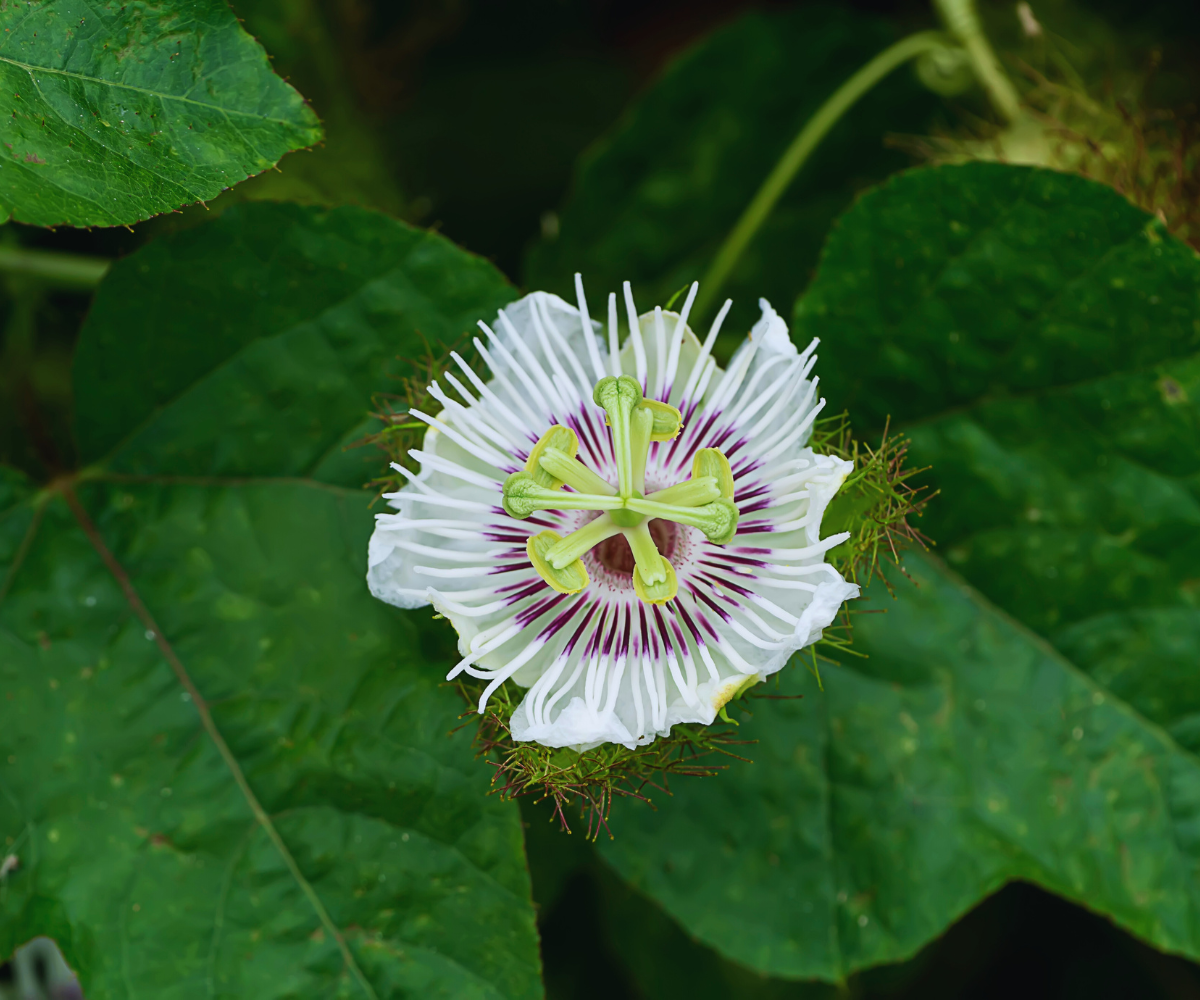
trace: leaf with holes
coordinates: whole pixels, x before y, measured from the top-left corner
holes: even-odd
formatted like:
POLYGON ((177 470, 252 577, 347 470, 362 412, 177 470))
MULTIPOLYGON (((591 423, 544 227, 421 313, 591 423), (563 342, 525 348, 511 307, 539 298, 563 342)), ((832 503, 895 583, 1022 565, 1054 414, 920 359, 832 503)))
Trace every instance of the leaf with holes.
POLYGON ((856 619, 855 647, 870 657, 824 671, 825 693, 808 684, 804 701, 757 702, 743 733, 761 741, 725 781, 681 786, 655 817, 629 810, 617 817, 607 857, 696 936, 746 965, 774 974, 838 979, 857 969, 909 956, 982 898, 1011 879, 1028 879, 1103 913, 1160 949, 1200 957, 1200 531, 1200 258, 1112 190, 1077 177, 998 164, 911 171, 863 198, 833 230, 814 284, 796 305, 796 337, 821 337, 823 388, 866 427, 892 417, 912 439, 912 458, 941 492, 925 519, 952 569, 918 554, 905 560, 920 589, 898 580, 895 604, 877 584, 867 604, 888 612, 856 619))
POLYGON ((249 176, 270 168, 287 152, 315 144, 322 137, 317 117, 295 90, 272 72, 265 52, 242 28, 224 0, 175 0, 117 5, 96 0, 41 0, 37 3, 0 5, 0 89, 12 105, 0 119, 0 211, 20 221, 40 225, 110 226, 127 224, 214 196, 249 176))
POLYGON ((468 732, 449 737, 461 706, 424 660, 449 658, 445 632, 369 597, 363 581, 371 495, 360 488, 371 467, 340 446, 358 432, 373 391, 386 389, 398 355, 420 353, 418 335, 451 340, 513 296, 496 270, 437 237, 360 210, 317 211, 261 204, 231 210, 213 223, 152 245, 117 264, 100 291, 75 358, 78 436, 84 469, 38 489, 14 475, 0 476, 0 558, 6 587, 0 610, 0 842, 21 864, 0 886, 0 954, 41 933, 56 939, 90 997, 141 994, 162 997, 530 997, 540 995, 537 943, 517 810, 488 796, 486 771, 473 759, 468 732))

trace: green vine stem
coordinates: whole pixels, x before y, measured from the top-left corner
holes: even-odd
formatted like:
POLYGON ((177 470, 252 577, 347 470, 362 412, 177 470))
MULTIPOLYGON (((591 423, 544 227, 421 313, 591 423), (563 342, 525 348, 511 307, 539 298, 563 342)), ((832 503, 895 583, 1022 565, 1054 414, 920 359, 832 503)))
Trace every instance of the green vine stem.
POLYGON ((968 53, 975 76, 987 92, 992 105, 1008 124, 1013 123, 1019 115, 1020 100, 1016 89, 1004 71, 996 54, 984 32, 973 0, 934 0, 935 5, 948 29, 968 53))
POLYGON ((31 249, 19 246, 0 245, 0 273, 33 277, 50 283, 77 288, 94 288, 107 272, 112 262, 105 258, 94 257, 31 249))
POLYGON ((713 305, 727 278, 747 245, 799 170, 826 134, 849 109, 878 82, 904 63, 925 53, 952 45, 952 41, 944 32, 926 31, 908 36, 881 52, 849 78, 818 110, 794 139, 743 213, 718 251, 700 285, 694 314, 703 315, 713 305))

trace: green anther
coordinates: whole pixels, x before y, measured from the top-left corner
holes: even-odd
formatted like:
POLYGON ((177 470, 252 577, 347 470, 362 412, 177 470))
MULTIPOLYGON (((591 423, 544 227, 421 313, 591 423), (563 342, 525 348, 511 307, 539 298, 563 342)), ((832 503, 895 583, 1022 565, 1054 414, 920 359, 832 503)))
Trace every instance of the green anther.
POLYGON ((627 501, 628 508, 652 518, 661 518, 698 528, 710 542, 722 545, 728 543, 736 534, 738 518, 737 507, 730 501, 722 498, 697 507, 685 507, 657 502, 653 500, 632 498, 627 501))
POLYGON ((503 484, 503 509, 514 518, 523 519, 540 510, 608 510, 622 508, 623 502, 620 498, 593 494, 568 493, 539 486, 529 472, 520 471, 510 475, 503 484))
POLYGON ((578 450, 578 440, 576 434, 571 429, 561 425, 554 425, 543 434, 532 450, 526 463, 525 469, 539 486, 551 489, 559 489, 567 479, 554 476, 541 464, 540 459, 546 450, 552 448, 566 456, 569 460, 573 460, 578 450))
POLYGON ((649 494, 645 499, 659 503, 684 507, 698 507, 721 498, 721 492, 716 479, 712 476, 693 477, 693 478, 677 485, 649 494))
POLYGON ((547 559, 548 552, 564 540, 556 533, 548 530, 531 537, 527 543, 527 553, 533 566, 543 580, 556 591, 566 594, 578 593, 588 585, 589 579, 586 569, 581 560, 577 559, 563 567, 555 567, 547 559))
POLYGON ((552 446, 544 449, 539 456, 540 466, 548 475, 580 492, 607 495, 616 495, 616 489, 599 475, 565 452, 552 446))
POLYGON ((681 412, 675 407, 668 404, 654 400, 644 399, 640 406, 649 410, 653 416, 653 425, 650 437, 652 441, 669 441, 677 437, 683 425, 681 412))
POLYGON ((715 448, 704 448, 697 451, 693 457, 692 476, 694 480, 702 477, 711 476, 715 478, 720 491, 720 496, 727 500, 732 500, 734 496, 734 480, 729 461, 720 450, 715 448))
POLYGON ((545 555, 545 561, 556 570, 564 569, 576 561, 585 553, 605 540, 621 532, 621 527, 614 522, 610 513, 602 515, 572 532, 549 549, 545 555))
POLYGON ((618 473, 619 491, 622 496, 629 496, 634 488, 633 471, 633 458, 630 435, 630 417, 634 408, 643 400, 640 385, 632 378, 623 375, 619 377, 608 376, 598 381, 594 390, 593 401, 605 409, 612 434, 614 451, 618 473))
POLYGON ((632 580, 635 593, 642 602, 649 604, 664 604, 674 599, 677 594, 678 586, 676 572, 668 560, 662 558, 662 564, 665 569, 665 579, 661 582, 650 585, 646 584, 639 567, 635 566, 632 580))
POLYGON ((677 576, 671 563, 659 553, 647 525, 644 524, 625 533, 635 559, 635 566, 632 579, 635 592, 639 599, 648 604, 664 604, 676 596, 678 588, 677 576))

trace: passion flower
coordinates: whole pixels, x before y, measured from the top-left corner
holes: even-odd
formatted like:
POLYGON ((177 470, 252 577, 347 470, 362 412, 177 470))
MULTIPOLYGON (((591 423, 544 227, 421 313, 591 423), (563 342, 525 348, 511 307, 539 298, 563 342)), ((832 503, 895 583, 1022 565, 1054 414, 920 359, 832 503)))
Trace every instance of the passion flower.
POLYGON ((409 412, 429 426, 421 448, 410 451, 421 472, 396 467, 408 484, 386 497, 397 513, 380 514, 370 543, 368 580, 372 594, 404 609, 431 604, 458 630, 460 658, 447 677, 465 673, 487 681, 478 710, 506 679, 528 689, 508 724, 514 740, 586 749, 608 741, 634 747, 666 735, 676 723, 710 723, 730 698, 783 667, 794 652, 817 641, 844 601, 859 594, 823 557, 848 534, 820 538, 821 515, 854 465, 805 446, 825 399, 817 399, 815 340, 801 353, 791 342, 785 323, 764 299, 761 317, 723 371, 710 354, 731 303, 726 301, 702 344, 686 323, 698 286, 694 284, 679 315, 659 308, 638 316, 629 283, 623 285, 628 335, 620 344, 617 295, 609 294, 607 333, 589 315, 581 278, 576 275, 577 305, 539 291, 506 306, 474 344, 493 374, 486 382, 460 357, 428 391, 441 413, 409 412))

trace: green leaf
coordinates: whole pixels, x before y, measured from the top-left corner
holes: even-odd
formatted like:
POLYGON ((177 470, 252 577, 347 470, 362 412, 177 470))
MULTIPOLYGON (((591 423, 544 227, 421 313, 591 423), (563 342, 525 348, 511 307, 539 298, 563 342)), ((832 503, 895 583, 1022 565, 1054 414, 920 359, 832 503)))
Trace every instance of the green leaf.
MULTIPOLYGON (((474 760, 467 731, 449 737, 462 706, 439 682, 453 639, 422 612, 402 613, 369 597, 363 579, 371 516, 361 473, 328 457, 361 424, 371 391, 386 389, 395 356, 420 350, 416 329, 454 336, 513 296, 500 274, 437 237, 359 210, 313 211, 289 206, 253 205, 232 209, 212 224, 154 244, 117 264, 100 291, 77 357, 78 423, 91 468, 0 511, 0 560, 13 560, 12 519, 24 519, 26 544, 0 611, 0 690, 7 706, 0 738, 0 839, 22 862, 0 891, 0 954, 38 933, 56 938, 91 998, 139 993, 164 997, 539 997, 537 942, 517 809, 487 796, 487 772, 474 760), (247 269, 263 253, 261 274, 247 269)), ((13 494, 30 490, 13 476, 13 494)))
POLYGON ((657 800, 658 812, 622 810, 613 823, 616 839, 601 850, 622 875, 654 898, 693 935, 738 962, 772 975, 839 979, 860 968, 908 957, 987 895, 1012 879, 1028 879, 1111 915, 1119 924, 1169 950, 1200 955, 1195 916, 1200 903, 1200 760, 928 557, 910 555, 905 563, 919 588, 900 580, 895 604, 878 583, 869 596, 888 613, 858 617, 855 645, 870 658, 826 670, 823 695, 796 670, 784 672, 783 693, 805 692, 803 701, 755 701, 742 731, 760 742, 748 749, 754 764, 735 763, 719 781, 675 783, 672 798, 657 800))
POLYGON ((861 199, 834 229, 814 284, 796 306, 795 338, 821 337, 822 390, 868 428, 892 416, 912 439, 912 459, 940 492, 923 524, 962 579, 927 557, 905 559, 920 589, 899 582, 895 604, 876 586, 869 597, 888 612, 855 619, 855 648, 870 657, 825 670, 825 693, 804 685, 805 701, 758 704, 740 733, 761 742, 723 781, 681 786, 656 817, 624 811, 607 857, 697 936, 739 962, 773 974, 838 979, 859 968, 908 957, 978 901, 1011 879, 1028 879, 1102 913, 1159 948, 1200 958, 1200 636, 1196 566, 1200 561, 1200 259, 1112 190, 1074 176, 996 165, 978 164, 908 172, 861 199))
POLYGON ((271 168, 286 152, 312 145, 322 137, 318 119, 297 92, 272 72, 264 50, 244 32, 224 0, 172 0, 151 6, 132 3, 119 6, 92 0, 44 0, 40 3, 0 7, 0 90, 12 104, 0 128, 0 210, 19 221, 40 225, 121 226, 194 202, 207 200, 249 176, 271 168))
MULTIPOLYGON (((528 286, 556 291, 574 301, 573 272, 582 271, 589 288, 618 288, 628 278, 642 307, 664 302, 682 285, 701 278, 715 252, 791 140, 814 112, 853 72, 896 39, 893 25, 837 7, 805 8, 783 13, 750 13, 710 36, 678 58, 614 129, 583 157, 560 220, 560 233, 535 245, 526 261, 525 279, 528 286)), ((765 295, 778 307, 792 301, 808 280, 829 224, 859 190, 905 164, 905 158, 883 148, 884 132, 921 131, 936 101, 903 69, 869 95, 829 134, 745 253, 724 291, 736 302, 728 329, 741 335, 758 315, 757 298, 765 295)))
POLYGON ((983 164, 914 172, 862 200, 832 237, 817 283, 797 306, 798 333, 822 336, 826 385, 836 397, 846 393, 852 412, 878 423, 889 411, 913 439, 913 461, 933 468, 928 481, 944 495, 930 507, 927 528, 954 567, 987 597, 1053 643, 1063 654, 1193 751, 1200 751, 1200 359, 1200 258, 1148 216, 1106 187, 1062 174, 983 164))

